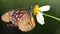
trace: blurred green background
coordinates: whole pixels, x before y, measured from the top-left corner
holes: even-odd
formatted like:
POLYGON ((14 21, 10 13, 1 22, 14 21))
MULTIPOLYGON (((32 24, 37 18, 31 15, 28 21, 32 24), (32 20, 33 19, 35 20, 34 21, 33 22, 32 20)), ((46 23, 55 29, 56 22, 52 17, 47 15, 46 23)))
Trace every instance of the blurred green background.
MULTIPOLYGON (((8 11, 7 10, 18 9, 18 8, 29 8, 30 6, 33 6, 37 4, 41 6, 44 6, 44 5, 50 5, 51 6, 51 9, 48 12, 43 12, 45 13, 60 18, 60 0, 0 0, 0 32, 1 34, 5 33, 5 34, 60 34, 60 21, 57 21, 57 20, 44 16, 45 19, 45 24, 44 25, 41 25, 39 23, 37 23, 36 19, 35 20, 36 21, 36 27, 32 31, 29 32, 26 32, 27 33, 21 32, 17 27, 7 27, 1 19, 2 14, 3 14, 8 11)), ((36 18, 36 17, 35 17, 36 18)))

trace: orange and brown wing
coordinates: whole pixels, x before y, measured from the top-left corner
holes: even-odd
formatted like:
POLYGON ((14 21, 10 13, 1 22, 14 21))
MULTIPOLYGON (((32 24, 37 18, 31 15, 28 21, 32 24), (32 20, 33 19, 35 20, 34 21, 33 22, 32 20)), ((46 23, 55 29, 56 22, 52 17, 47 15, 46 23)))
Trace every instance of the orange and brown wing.
POLYGON ((20 30, 24 32, 31 31, 35 26, 35 22, 33 16, 25 14, 24 14, 18 22, 18 26, 20 30))
POLYGON ((2 21, 6 22, 10 22, 11 18, 10 20, 11 15, 10 17, 10 11, 6 12, 6 13, 2 15, 1 20, 2 18, 2 21))

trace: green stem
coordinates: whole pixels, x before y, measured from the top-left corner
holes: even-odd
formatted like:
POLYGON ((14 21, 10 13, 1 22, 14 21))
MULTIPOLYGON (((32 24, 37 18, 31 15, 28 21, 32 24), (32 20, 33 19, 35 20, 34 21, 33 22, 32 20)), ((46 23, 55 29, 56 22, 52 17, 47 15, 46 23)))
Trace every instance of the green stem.
POLYGON ((50 17, 59 21, 60 21, 60 19, 56 17, 43 13, 43 15, 48 16, 46 17, 50 17))

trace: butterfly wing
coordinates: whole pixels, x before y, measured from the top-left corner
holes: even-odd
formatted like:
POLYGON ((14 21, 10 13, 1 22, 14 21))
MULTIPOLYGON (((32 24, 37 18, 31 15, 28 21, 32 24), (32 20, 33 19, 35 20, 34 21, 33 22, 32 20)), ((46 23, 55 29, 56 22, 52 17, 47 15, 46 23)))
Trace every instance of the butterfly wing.
POLYGON ((10 11, 9 11, 5 13, 1 16, 2 21, 6 22, 10 22, 11 18, 10 20, 10 11))

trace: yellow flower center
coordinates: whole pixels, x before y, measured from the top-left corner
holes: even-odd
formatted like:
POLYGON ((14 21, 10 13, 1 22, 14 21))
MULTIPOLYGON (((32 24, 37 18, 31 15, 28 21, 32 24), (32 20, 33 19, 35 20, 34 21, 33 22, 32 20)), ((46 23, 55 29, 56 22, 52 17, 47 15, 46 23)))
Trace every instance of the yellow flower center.
POLYGON ((39 10, 39 5, 35 5, 33 10, 33 14, 36 15, 39 10))

